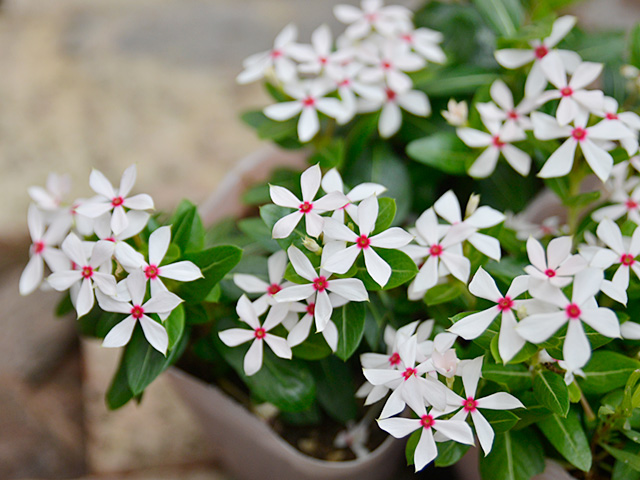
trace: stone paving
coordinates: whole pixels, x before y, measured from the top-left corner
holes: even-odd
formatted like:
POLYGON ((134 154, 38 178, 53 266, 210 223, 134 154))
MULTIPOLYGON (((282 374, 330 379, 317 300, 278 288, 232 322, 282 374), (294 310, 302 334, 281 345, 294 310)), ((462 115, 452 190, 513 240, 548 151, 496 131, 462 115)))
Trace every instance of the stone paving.
MULTIPOLYGON (((139 164, 137 191, 153 194, 160 208, 169 208, 185 195, 197 203, 205 200, 239 159, 263 146, 238 119, 241 111, 266 104, 267 99, 258 85, 238 87, 233 81, 243 57, 266 48, 282 27, 295 18, 305 38, 323 20, 331 24, 331 7, 340 0, 150 0, 5 0, 0 8, 0 128, 0 199, 5 208, 0 209, 0 408, 0 479, 168 480, 220 480, 228 478, 217 470, 199 426, 162 378, 150 387, 140 407, 130 405, 117 412, 107 412, 103 398, 119 352, 101 349, 95 341, 78 342, 73 318, 57 319, 51 314, 58 295, 39 292, 25 299, 17 296, 17 280, 26 261, 26 187, 43 183, 49 170, 72 173, 76 195, 89 194, 88 177, 92 166, 100 169, 115 181, 130 163, 139 164)), ((626 26, 640 19, 640 4, 633 0, 590 0, 582 3, 579 12, 589 25, 626 26)), ((415 5, 418 1, 408 0, 400 3, 415 5)))

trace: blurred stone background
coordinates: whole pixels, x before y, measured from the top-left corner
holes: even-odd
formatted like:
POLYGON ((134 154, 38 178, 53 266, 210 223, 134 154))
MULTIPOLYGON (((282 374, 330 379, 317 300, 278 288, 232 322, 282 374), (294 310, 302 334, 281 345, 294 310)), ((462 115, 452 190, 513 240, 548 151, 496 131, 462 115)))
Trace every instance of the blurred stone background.
MULTIPOLYGON (((38 293, 24 300, 17 296, 17 282, 27 258, 27 186, 44 183, 49 171, 72 173, 75 196, 89 194, 88 177, 93 166, 116 182, 126 167, 137 162, 139 173, 136 191, 151 193, 159 208, 169 209, 183 197, 202 203, 239 160, 262 145, 238 119, 240 112, 267 104, 260 85, 238 86, 234 81, 245 56, 268 48, 281 28, 293 20, 301 27, 301 40, 306 41, 314 27, 325 21, 333 26, 331 10, 334 3, 357 3, 353 0, 45 0, 3 0, 0 13, 0 200, 0 332, 0 479, 98 478, 105 479, 225 479, 217 470, 198 426, 162 378, 149 388, 141 408, 131 404, 116 413, 105 411, 103 397, 119 355, 92 342, 78 343, 73 318, 55 319, 51 313, 58 295, 38 293)), ((640 2, 633 0, 588 0, 575 9, 587 26, 627 27, 640 20, 640 2)), ((400 1, 408 6, 419 4, 418 0, 400 1)))

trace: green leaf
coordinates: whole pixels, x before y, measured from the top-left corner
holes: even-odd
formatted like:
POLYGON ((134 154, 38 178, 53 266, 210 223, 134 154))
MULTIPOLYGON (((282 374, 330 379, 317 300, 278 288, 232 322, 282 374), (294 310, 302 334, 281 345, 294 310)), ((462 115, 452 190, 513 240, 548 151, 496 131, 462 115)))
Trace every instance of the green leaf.
POLYGON ((634 430, 627 430, 623 429, 622 432, 625 436, 634 442, 640 444, 640 432, 638 432, 634 430))
POLYGON ((564 200, 564 205, 571 207, 581 207, 593 204, 599 199, 601 195, 600 191, 595 191, 591 192, 587 192, 576 195, 568 198, 564 200))
POLYGON ((182 253, 200 250, 204 247, 204 228, 196 207, 194 204, 187 200, 182 200, 178 206, 170 222, 172 226, 172 243, 176 244, 180 249, 182 253))
POLYGON ((445 68, 440 71, 439 75, 431 76, 424 80, 416 82, 416 87, 423 91, 430 97, 447 97, 469 94, 473 94, 477 89, 490 84, 499 76, 495 73, 488 72, 483 68, 479 68, 465 65, 452 68, 445 68))
POLYGON ((357 269, 357 277, 363 281, 367 290, 371 291, 384 290, 390 290, 408 282, 414 278, 418 271, 416 264, 408 255, 398 250, 375 248, 376 253, 391 267, 392 271, 391 275, 387 283, 383 288, 373 280, 367 271, 363 261, 359 258, 357 269))
POLYGON ((321 406, 333 419, 344 424, 351 420, 355 420, 358 413, 358 407, 355 398, 355 390, 353 382, 353 377, 349 366, 334 356, 330 356, 318 362, 313 362, 310 366, 315 379, 316 385, 317 400, 321 406))
POLYGON ((74 310, 74 307, 69 294, 65 293, 60 300, 56 307, 55 312, 56 317, 63 317, 70 313, 74 310))
POLYGON ((594 352, 592 357, 588 364, 583 369, 585 376, 584 380, 580 379, 579 383, 582 389, 585 394, 603 394, 625 385, 627 380, 634 370, 640 368, 640 363, 639 361, 619 353, 608 350, 600 350, 594 352))
POLYGON ((234 268, 240 260, 242 255, 242 250, 237 247, 229 245, 223 245, 210 248, 206 250, 186 254, 182 259, 191 261, 201 269, 204 278, 191 282, 181 284, 177 292, 179 296, 189 303, 201 303, 207 296, 218 282, 234 268))
MULTIPOLYGON (((616 459, 612 473, 611 480, 640 480, 640 471, 635 470, 629 466, 629 463, 622 460, 616 459)), ((623 451, 627 452, 637 457, 640 456, 640 445, 628 443, 623 447, 623 451)))
POLYGON ((106 401, 107 407, 111 410, 115 410, 125 405, 128 401, 132 399, 134 395, 130 388, 127 374, 126 363, 124 360, 124 355, 122 355, 119 366, 106 393, 106 401))
POLYGON ((486 22, 496 34, 505 37, 513 37, 517 32, 522 22, 524 15, 524 11, 520 0, 473 0, 473 2, 486 22))
POLYGON ((543 471, 545 466, 543 450, 535 432, 529 429, 515 431, 511 430, 501 434, 496 435, 492 450, 486 457, 480 456, 480 472, 483 480, 527 480, 543 471))
POLYGON ((528 390, 532 384, 532 377, 531 373, 525 366, 520 364, 512 365, 508 364, 504 365, 485 362, 482 369, 482 377, 500 384, 506 387, 511 391, 528 390))
MULTIPOLYGON (((218 303, 220 300, 222 290, 221 289, 219 284, 217 284, 209 293, 206 297, 204 301, 208 303, 218 303)), ((193 323, 190 318, 191 317, 187 316, 187 320, 189 323, 193 323)))
POLYGON ((590 470, 592 462, 591 451, 587 437, 583 429, 577 414, 572 409, 565 418, 558 415, 554 414, 537 422, 537 425, 548 440, 563 457, 578 469, 586 472, 590 470))
POLYGON ((629 63, 637 68, 640 68, 640 23, 634 26, 630 33, 629 38, 629 50, 630 52, 629 63))
POLYGON ((293 355, 294 357, 306 360, 317 360, 322 359, 332 354, 331 348, 329 346, 321 333, 313 333, 301 344, 292 348, 293 355))
POLYGON ((510 411, 490 410, 483 410, 482 414, 491 425, 495 433, 498 434, 506 432, 510 430, 517 424, 519 417, 510 411))
POLYGON ((563 417, 566 416, 569 410, 569 394, 568 389, 563 379, 559 374, 546 370, 540 370, 535 376, 533 382, 533 389, 536 399, 544 406, 553 412, 563 417))
POLYGON ((271 235, 271 230, 264 222, 261 218, 249 218, 238 221, 238 228, 249 237, 253 240, 259 243, 262 247, 268 251, 273 252, 280 250, 280 248, 276 240, 273 239, 271 235))
POLYGON ((345 361, 350 358, 358 347, 364 334, 365 318, 365 305, 361 302, 351 302, 335 310, 332 318, 337 327, 339 336, 337 349, 335 353, 341 359, 345 361))
POLYGON ((164 322, 164 326, 167 332, 169 339, 169 350, 173 349, 175 345, 179 342, 184 332, 185 326, 185 312, 184 305, 180 304, 175 308, 164 322))
MULTIPOLYGON (((210 320, 205 307, 201 304, 186 304, 184 307, 185 312, 184 315, 186 323, 190 325, 203 324, 209 323, 210 320)), ((218 289, 218 297, 220 294, 220 290, 217 285, 213 290, 218 289)), ((210 294, 207 298, 207 302, 209 298, 210 294)))
POLYGON ((342 166, 345 158, 345 143, 343 138, 333 138, 329 144, 314 153, 309 159, 309 164, 317 164, 319 163, 322 168, 327 170, 336 167, 342 166))
POLYGON ((424 301, 427 306, 433 306, 449 302, 459 297, 465 288, 466 288, 462 282, 455 281, 453 282, 440 284, 433 287, 427 291, 424 297, 424 301))
POLYGON ((421 430, 419 429, 412 433, 407 441, 405 448, 405 453, 407 465, 414 465, 415 461, 414 460, 415 450, 419 441, 421 434, 421 430))
POLYGON ((408 156, 417 161, 424 164, 449 174, 456 175, 466 175, 467 167, 467 163, 471 161, 470 149, 459 139, 455 133, 442 131, 421 139, 415 140, 409 143, 406 151, 408 156))
POLYGON ((471 446, 458 443, 454 441, 448 441, 446 442, 437 443, 438 455, 435 461, 435 465, 438 467, 447 467, 453 465, 459 461, 469 449, 471 446))
POLYGON ((636 471, 640 471, 640 455, 622 450, 615 448, 605 444, 600 444, 604 449, 617 460, 623 463, 623 464, 636 471))
POLYGON ((396 211, 396 204, 394 199, 386 197, 378 197, 378 203, 379 211, 374 230, 373 229, 372 235, 375 235, 389 228, 392 224, 395 217, 396 211))

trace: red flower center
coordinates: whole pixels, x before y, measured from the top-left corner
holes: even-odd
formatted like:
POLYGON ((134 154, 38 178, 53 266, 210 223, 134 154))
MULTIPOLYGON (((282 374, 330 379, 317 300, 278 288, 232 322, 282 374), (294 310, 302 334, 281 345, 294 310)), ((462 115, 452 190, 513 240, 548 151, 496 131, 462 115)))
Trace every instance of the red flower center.
POLYGON ((509 296, 506 296, 500 299, 499 298, 497 305, 500 311, 503 312, 509 311, 513 308, 514 302, 509 296))
POLYGON ((548 48, 544 45, 539 45, 535 50, 535 54, 536 58, 541 59, 545 57, 549 52, 548 48))
POLYGON ((326 65, 327 61, 328 61, 327 57, 323 56, 321 56, 320 58, 319 56, 319 61, 322 65, 326 65))
POLYGON ((402 40, 410 44, 413 43, 413 36, 410 34, 403 34, 401 37, 402 40))
POLYGON ((105 238, 104 240, 109 241, 115 243, 116 241, 115 237, 107 237, 109 238, 105 238))
POLYGON ((443 252, 443 247, 439 244, 434 244, 436 245, 432 245, 429 250, 431 256, 435 256, 436 257, 440 256, 443 252))
POLYGON ((581 141, 585 139, 587 135, 587 131, 583 128, 579 127, 577 127, 573 129, 572 134, 573 138, 577 140, 577 141, 581 141))
POLYGON ((327 288, 329 284, 325 276, 321 276, 314 279, 313 284, 314 289, 319 292, 323 291, 327 288))
POLYGON ((514 110, 510 110, 507 115, 509 119, 515 120, 519 118, 519 114, 514 110))
POLYGON ((282 51, 278 49, 275 49, 271 51, 271 55, 270 53, 272 59, 275 59, 282 56, 283 55, 282 51))
POLYGON ((306 308, 307 315, 308 314, 313 316, 315 313, 315 303, 309 303, 306 308))
POLYGON ((391 64, 388 60, 383 60, 385 61, 382 61, 381 65, 384 70, 388 70, 391 69, 392 65, 391 64))
POLYGON ((45 248, 46 247, 44 242, 40 241, 36 241, 38 242, 34 242, 32 247, 33 249, 33 253, 37 255, 37 254, 41 254, 45 248))
POLYGON ((628 199, 625 203, 627 209, 630 210, 636 209, 638 208, 638 204, 635 200, 631 199, 628 199))
POLYGON ((350 85, 351 83, 350 79, 343 79, 338 85, 338 87, 345 87, 350 85))
POLYGON ((618 115, 614 113, 607 113, 605 116, 606 119, 609 120, 616 120, 618 119, 618 115))
POLYGON ((267 293, 272 296, 278 293, 281 289, 281 287, 277 284, 273 283, 275 284, 272 284, 267 287, 267 293))
POLYGON ((426 429, 430 429, 435 423, 435 419, 430 415, 423 415, 421 418, 420 422, 421 426, 425 428, 426 429))
POLYGON ((393 101, 395 100, 397 95, 396 95, 395 91, 394 91, 389 88, 385 88, 385 91, 387 98, 388 101, 393 101))
POLYGON ((260 327, 255 329, 254 335, 256 339, 262 339, 266 336, 266 332, 264 328, 260 327))
POLYGON ((630 254, 626 253, 621 256, 621 257, 620 261, 622 265, 624 265, 628 267, 634 264, 635 262, 635 258, 630 254))
POLYGON ((391 366, 395 366, 401 363, 401 359, 398 353, 396 352, 394 352, 389 358, 389 362, 391 366))
POLYGON ((299 211, 303 213, 304 214, 309 213, 313 208, 313 204, 309 202, 306 201, 299 205, 299 211))
POLYGON ((573 95, 573 89, 570 87, 568 86, 561 89, 560 92, 563 97, 568 97, 572 95, 573 95))
POLYGON ((547 277, 552 278, 556 276, 556 271, 552 269, 548 268, 550 269, 545 270, 545 272, 544 272, 547 277))
POLYGON ((302 103, 304 107, 312 107, 314 106, 316 102, 314 98, 310 96, 308 96, 302 100, 302 103))
POLYGON ((156 279, 159 274, 159 268, 155 265, 148 265, 144 270, 145 275, 147 279, 156 279))
POLYGON ((369 23, 373 23, 377 18, 377 13, 373 12, 375 13, 369 13, 365 15, 365 18, 369 23))
POLYGON ((143 315, 144 313, 144 309, 141 307, 143 306, 135 305, 131 310, 131 316, 136 319, 140 319, 143 315))
POLYGON ((576 303, 570 303, 566 308, 566 313, 569 319, 570 319, 574 320, 579 318, 581 314, 581 310, 578 305, 574 304, 576 303))
POLYGON ((111 203, 113 207, 117 207, 122 205, 124 201, 124 199, 120 196, 113 198, 111 203))
POLYGON ((462 404, 465 411, 468 412, 472 412, 476 410, 477 406, 477 402, 473 397, 469 397, 465 400, 464 400, 462 404))
POLYGON ((356 241, 356 243, 357 247, 361 249, 365 249, 369 247, 370 245, 370 239, 365 235, 361 235, 356 241))
POLYGON ((409 379, 412 376, 417 375, 417 370, 413 368, 408 368, 403 372, 402 376, 403 376, 405 381, 409 379))
POLYGON ((499 149, 503 147, 505 144, 506 143, 502 141, 499 136, 498 137, 497 135, 493 137, 493 145, 499 149))
POLYGON ((84 266, 82 269, 82 277, 86 279, 91 278, 93 275, 93 268, 90 266, 84 266))

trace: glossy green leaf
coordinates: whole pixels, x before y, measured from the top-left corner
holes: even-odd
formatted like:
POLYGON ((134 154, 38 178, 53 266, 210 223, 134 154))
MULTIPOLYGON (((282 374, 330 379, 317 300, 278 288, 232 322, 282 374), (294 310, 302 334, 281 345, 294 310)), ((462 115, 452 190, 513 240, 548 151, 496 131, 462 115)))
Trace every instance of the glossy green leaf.
POLYGON ((636 369, 640 368, 640 363, 639 361, 619 353, 608 350, 600 350, 594 352, 589 362, 583 369, 585 375, 585 379, 579 379, 578 382, 584 393, 589 394, 603 394, 625 385, 629 377, 636 369))
POLYGON ((467 287, 462 282, 454 281, 455 282, 443 283, 435 286, 427 291, 424 297, 424 301, 427 306, 434 306, 449 302, 459 297, 467 287))
POLYGON ((178 206, 173 216, 170 221, 172 232, 172 243, 177 245, 182 253, 201 250, 204 245, 204 228, 196 207, 194 204, 187 200, 182 200, 178 206))
POLYGON ((512 365, 493 364, 486 361, 483 365, 482 372, 483 378, 493 381, 507 387, 510 391, 527 390, 532 387, 532 377, 531 373, 525 366, 520 364, 512 365))
POLYGON ((569 409, 569 392, 563 378, 557 373, 545 370, 538 371, 533 380, 533 389, 535 397, 540 403, 551 411, 563 417, 566 416, 569 409))
POLYGON ((458 175, 466 175, 467 165, 473 159, 470 149, 459 139, 455 133, 442 131, 421 139, 415 140, 408 144, 407 149, 407 155, 413 159, 419 162, 449 174, 458 175))
POLYGON ((374 230, 373 229, 372 235, 377 234, 389 228, 392 224, 395 217, 396 211, 396 204, 394 199, 386 197, 379 197, 378 200, 379 211, 374 230))
POLYGON ((491 452, 486 457, 480 456, 480 472, 483 480, 529 480, 544 470, 544 454, 542 448, 535 432, 529 429, 515 431, 511 430, 501 434, 496 435, 491 452))
POLYGON ((332 354, 331 348, 329 346, 321 333, 313 333, 301 344, 292 348, 293 356, 296 358, 307 360, 320 360, 332 354))
POLYGON ((629 50, 630 52, 629 63, 637 68, 640 68, 640 22, 634 26, 629 35, 629 50))
POLYGON ((491 425, 495 433, 498 434, 511 430, 517 423, 519 419, 517 415, 510 411, 506 411, 483 409, 482 414, 491 425))
POLYGON ((510 37, 515 36, 522 22, 524 15, 524 11, 520 0, 472 0, 478 10, 487 23, 496 34, 505 37, 510 37))
POLYGON ((574 411, 570 411, 565 418, 555 414, 540 420, 537 425, 549 441, 560 454, 569 462, 577 468, 586 472, 591 468, 592 460, 591 452, 588 439, 577 415, 574 411))
POLYGON ((363 302, 350 302, 344 306, 334 310, 334 314, 332 318, 338 330, 339 339, 336 354, 339 358, 345 361, 351 357, 360 344, 362 338, 364 333, 365 319, 365 307, 363 302))
POLYGON ((111 410, 115 410, 123 406, 131 400, 134 395, 129 386, 129 384, 126 367, 126 362, 124 362, 124 354, 120 360, 119 366, 115 374, 107 391, 105 400, 107 407, 111 410))
POLYGON ((628 467, 636 471, 640 471, 640 455, 623 450, 612 447, 606 444, 601 444, 602 447, 617 460, 621 462, 628 467))
POLYGON ((345 424, 349 421, 356 419, 358 412, 358 406, 356 402, 353 376, 349 366, 334 356, 331 356, 310 364, 311 370, 316 382, 316 387, 317 399, 320 405, 332 418, 341 423, 345 424))
POLYGON ((184 332, 185 326, 185 309, 182 303, 175 308, 164 322, 164 326, 167 332, 169 339, 169 350, 171 350, 180 340, 184 332))

